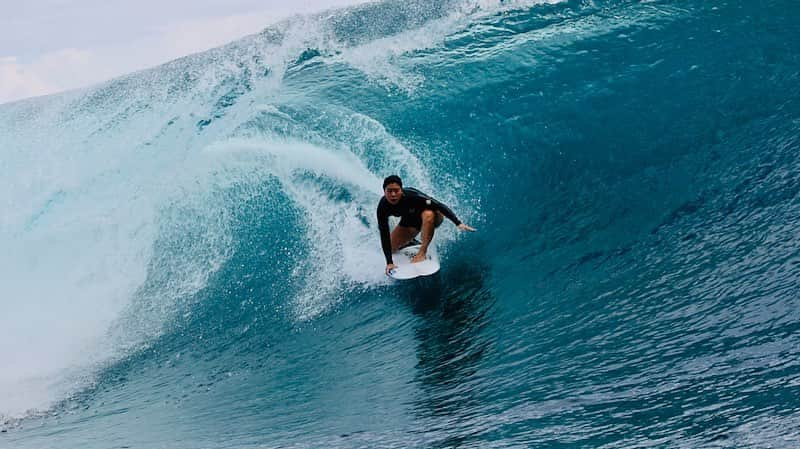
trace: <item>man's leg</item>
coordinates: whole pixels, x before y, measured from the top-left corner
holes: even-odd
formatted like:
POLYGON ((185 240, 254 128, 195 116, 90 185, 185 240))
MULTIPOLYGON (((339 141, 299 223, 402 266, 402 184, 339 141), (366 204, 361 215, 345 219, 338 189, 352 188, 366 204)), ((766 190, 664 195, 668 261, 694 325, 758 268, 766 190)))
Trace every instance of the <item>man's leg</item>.
POLYGON ((392 252, 395 252, 401 247, 412 240, 419 232, 416 228, 397 225, 393 230, 390 235, 391 241, 392 252))
POLYGON ((443 216, 440 212, 435 212, 430 210, 426 210, 421 213, 422 225, 422 239, 420 249, 411 261, 413 263, 420 262, 426 260, 427 252, 428 247, 434 236, 435 228, 442 224, 443 216))

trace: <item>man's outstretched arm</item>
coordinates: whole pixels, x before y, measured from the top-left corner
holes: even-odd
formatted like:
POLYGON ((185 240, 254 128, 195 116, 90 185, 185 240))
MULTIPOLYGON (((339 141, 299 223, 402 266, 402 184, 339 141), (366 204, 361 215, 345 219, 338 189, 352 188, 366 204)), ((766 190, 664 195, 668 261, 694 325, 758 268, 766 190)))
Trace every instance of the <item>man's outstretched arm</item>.
POLYGON ((433 205, 446 217, 454 223, 460 230, 464 230, 474 232, 475 229, 461 222, 455 214, 449 207, 442 203, 436 200, 431 198, 430 200, 433 205))
POLYGON ((377 217, 380 236, 383 253, 384 253, 387 265, 393 265, 391 242, 390 232, 389 231, 388 214, 384 213, 379 206, 377 213, 377 217))

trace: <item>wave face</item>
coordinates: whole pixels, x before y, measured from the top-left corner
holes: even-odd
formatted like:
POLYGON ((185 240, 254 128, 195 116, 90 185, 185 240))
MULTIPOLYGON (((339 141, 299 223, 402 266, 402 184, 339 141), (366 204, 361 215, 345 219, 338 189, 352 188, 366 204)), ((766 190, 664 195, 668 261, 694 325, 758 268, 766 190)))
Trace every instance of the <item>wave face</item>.
POLYGON ((511 2, 426 0, 378 3, 292 19, 229 45, 84 90, 0 105, 0 205, 0 306, 0 447, 160 448, 339 447, 793 447, 800 436, 800 294, 800 23, 798 2, 619 1, 511 2), (393 283, 385 278, 375 216, 382 177, 392 173, 446 203, 479 232, 465 236, 447 222, 435 235, 444 266, 438 276, 415 283, 393 283))

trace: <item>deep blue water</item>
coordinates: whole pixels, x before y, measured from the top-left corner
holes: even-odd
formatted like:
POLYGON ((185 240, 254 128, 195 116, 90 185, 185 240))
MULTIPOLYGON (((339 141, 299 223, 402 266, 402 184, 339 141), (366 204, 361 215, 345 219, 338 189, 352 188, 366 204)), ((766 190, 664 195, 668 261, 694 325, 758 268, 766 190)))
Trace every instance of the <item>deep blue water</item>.
POLYGON ((0 106, 1 233, 0 282, 0 448, 517 448, 797 448, 800 440, 800 2, 685 1, 566 1, 561 3, 449 1, 385 2, 290 20, 226 46, 89 88, 0 106), (446 222, 437 234, 442 272, 418 282, 395 283, 384 276, 375 215, 382 177, 392 173, 443 201, 479 232, 465 235, 446 222))

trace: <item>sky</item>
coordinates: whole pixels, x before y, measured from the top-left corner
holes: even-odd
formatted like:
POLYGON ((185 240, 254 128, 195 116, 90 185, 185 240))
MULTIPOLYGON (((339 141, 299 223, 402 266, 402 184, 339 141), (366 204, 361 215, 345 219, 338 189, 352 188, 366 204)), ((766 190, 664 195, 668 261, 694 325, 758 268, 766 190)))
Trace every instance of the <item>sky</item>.
POLYGON ((0 104, 28 97, 44 95, 94 84, 117 76, 157 65, 190 54, 216 47, 261 30, 273 23, 296 14, 304 14, 369 1, 365 0, 48 0, 29 0, 22 2, 3 0, 0 18, 0 104))

